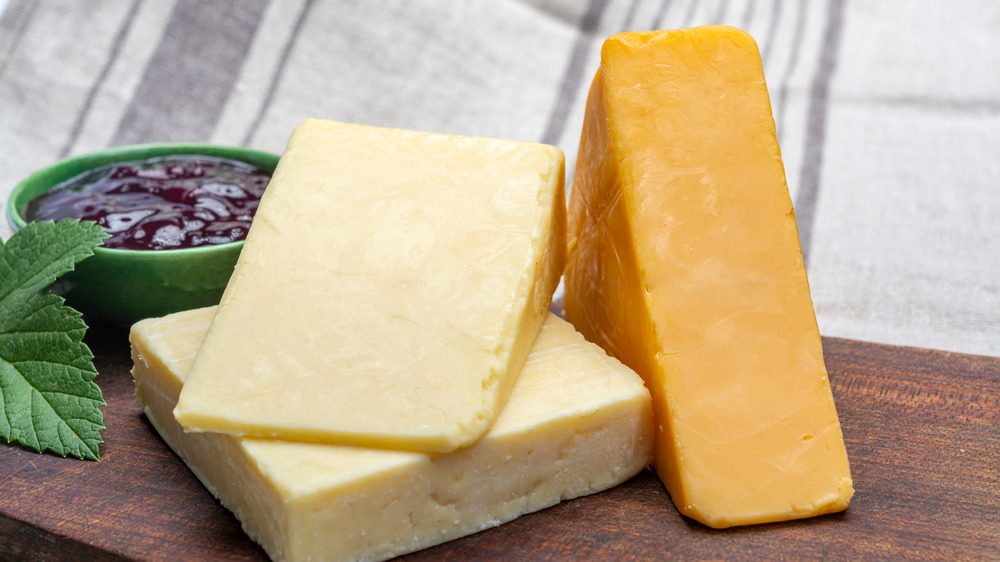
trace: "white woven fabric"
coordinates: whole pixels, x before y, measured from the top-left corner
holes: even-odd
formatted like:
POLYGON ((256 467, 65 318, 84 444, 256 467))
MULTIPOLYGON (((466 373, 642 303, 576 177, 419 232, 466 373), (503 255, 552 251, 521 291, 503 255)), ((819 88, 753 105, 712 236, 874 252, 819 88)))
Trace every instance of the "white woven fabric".
MULTIPOLYGON (((597 66, 602 39, 616 32, 720 23, 743 28, 757 38, 763 58, 821 331, 823 335, 1000 356, 1000 3, 987 0, 811 0, 800 2, 773 0, 525 0, 353 2, 330 0, 5 0, 0 29, 0 196, 4 199, 20 178, 65 156, 122 144, 182 140, 242 145, 280 153, 292 128, 307 117, 443 132, 549 142, 563 148, 572 171, 587 87, 597 66)), ((11 235, 5 222, 0 237, 11 235)))

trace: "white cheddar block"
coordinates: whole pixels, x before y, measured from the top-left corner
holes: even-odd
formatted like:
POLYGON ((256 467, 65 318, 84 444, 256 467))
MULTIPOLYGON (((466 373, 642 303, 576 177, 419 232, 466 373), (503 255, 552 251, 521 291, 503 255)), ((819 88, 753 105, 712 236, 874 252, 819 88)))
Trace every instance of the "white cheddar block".
POLYGON ((486 529, 568 499, 610 488, 630 478, 649 464, 651 453, 651 398, 637 375, 578 334, 567 322, 549 314, 502 413, 487 434, 473 445, 450 453, 434 454, 264 440, 220 434, 184 432, 171 413, 215 308, 206 308, 138 322, 132 329, 131 337, 137 400, 159 433, 212 493, 241 520, 244 529, 274 559, 301 560, 351 559, 380 560, 407 553, 486 529))
POLYGON ((261 202, 238 263, 174 415, 187 430, 395 449, 444 452, 471 444, 485 432, 499 413, 544 319, 565 260, 564 157, 557 148, 541 144, 397 130, 310 119, 295 129, 261 202))

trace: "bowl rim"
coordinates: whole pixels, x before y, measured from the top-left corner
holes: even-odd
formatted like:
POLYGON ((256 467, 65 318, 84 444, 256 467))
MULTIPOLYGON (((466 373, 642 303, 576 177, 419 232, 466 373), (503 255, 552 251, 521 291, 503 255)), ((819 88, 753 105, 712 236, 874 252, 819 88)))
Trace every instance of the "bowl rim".
MULTIPOLYGON (((117 146, 78 155, 56 161, 33 172, 18 182, 11 191, 7 199, 5 207, 7 221, 14 233, 28 224, 21 215, 24 206, 15 205, 19 195, 47 175, 62 167, 78 167, 82 169, 56 183, 60 183, 78 175, 89 169, 112 163, 182 154, 199 154, 208 156, 229 158, 245 162, 247 157, 259 160, 278 162, 280 155, 245 147, 204 143, 182 142, 164 142, 160 143, 145 143, 117 146)), ((152 254, 169 256, 184 253, 202 253, 229 249, 241 246, 246 240, 240 240, 231 242, 186 248, 149 250, 139 250, 98 246, 93 249, 95 253, 109 254, 123 257, 139 255, 146 256, 152 254)), ((55 182, 40 192, 46 191, 55 185, 55 182)))

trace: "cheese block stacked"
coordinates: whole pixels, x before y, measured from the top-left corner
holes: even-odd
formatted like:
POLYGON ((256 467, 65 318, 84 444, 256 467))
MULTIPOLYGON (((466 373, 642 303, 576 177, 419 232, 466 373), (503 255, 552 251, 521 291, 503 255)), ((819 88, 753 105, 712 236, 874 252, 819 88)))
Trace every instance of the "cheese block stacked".
POLYGON ((275 560, 376 560, 410 552, 488 528, 568 499, 610 488, 646 467, 651 453, 649 395, 636 374, 579 335, 566 321, 548 315, 512 391, 507 405, 487 434, 471 446, 444 455, 238 437, 222 433, 187 433, 171 414, 215 311, 210 307, 142 321, 133 326, 131 335, 137 399, 155 428, 213 494, 242 521, 244 529, 275 560))
POLYGON ((308 120, 295 130, 264 195, 233 276, 218 307, 138 322, 131 331, 138 401, 160 434, 274 559, 383 559, 473 533, 567 499, 615 486, 642 470, 652 457, 651 398, 637 375, 547 311, 564 265, 565 223, 562 152, 539 144, 435 134, 308 120))
POLYGON ((756 44, 738 29, 710 27, 668 32, 630 33, 609 38, 588 100, 568 219, 564 207, 562 153, 546 145, 423 133, 308 119, 293 133, 259 209, 221 306, 142 321, 131 329, 137 398, 158 431, 214 494, 239 517, 248 533, 275 559, 383 559, 471 533, 561 501, 619 484, 652 462, 680 512, 713 527, 787 520, 845 509, 853 492, 849 468, 825 367, 756 44), (583 333, 546 312, 565 264, 566 316, 583 333))

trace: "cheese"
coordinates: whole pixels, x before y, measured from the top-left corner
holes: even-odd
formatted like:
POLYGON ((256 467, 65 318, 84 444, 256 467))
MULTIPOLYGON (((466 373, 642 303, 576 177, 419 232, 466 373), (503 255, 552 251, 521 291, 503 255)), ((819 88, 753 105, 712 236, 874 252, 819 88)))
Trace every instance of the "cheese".
POLYGON ((565 246, 564 157, 555 146, 367 127, 312 119, 295 129, 262 200, 237 265, 174 413, 187 430, 422 451, 448 451, 471 444, 486 431, 501 410, 544 317, 563 268, 565 246))
POLYGON ((206 308, 138 322, 132 329, 131 336, 137 399, 155 428, 213 494, 240 519, 246 532, 275 560, 384 559, 471 534, 568 499, 606 489, 625 481, 648 465, 652 448, 650 396, 637 375, 582 338, 567 322, 549 314, 501 415, 486 436, 470 447, 446 454, 430 454, 253 439, 221 434, 186 433, 170 414, 215 308, 206 308))
POLYGON ((615 35, 603 44, 601 65, 590 90, 570 201, 565 300, 566 317, 585 335, 641 374, 653 396, 655 435, 654 466, 680 512, 714 528, 806 517, 846 509, 853 492, 847 456, 827 374, 758 51, 751 37, 733 28, 712 26, 685 30, 615 35))

